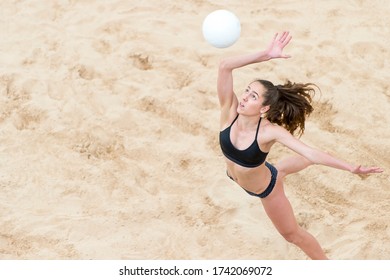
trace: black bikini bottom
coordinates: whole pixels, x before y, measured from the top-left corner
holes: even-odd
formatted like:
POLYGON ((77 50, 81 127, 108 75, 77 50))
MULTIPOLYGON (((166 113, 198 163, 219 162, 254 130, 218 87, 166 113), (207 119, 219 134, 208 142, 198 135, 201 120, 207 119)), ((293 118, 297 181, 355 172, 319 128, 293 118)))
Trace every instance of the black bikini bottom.
MULTIPOLYGON (((265 190, 262 193, 258 194, 248 191, 243 188, 248 194, 254 196, 258 197, 263 198, 267 197, 272 191, 276 183, 277 176, 278 172, 276 168, 272 165, 267 162, 265 162, 266 167, 271 171, 271 180, 269 184, 265 190)), ((234 181, 234 180, 227 172, 227 176, 234 181)))

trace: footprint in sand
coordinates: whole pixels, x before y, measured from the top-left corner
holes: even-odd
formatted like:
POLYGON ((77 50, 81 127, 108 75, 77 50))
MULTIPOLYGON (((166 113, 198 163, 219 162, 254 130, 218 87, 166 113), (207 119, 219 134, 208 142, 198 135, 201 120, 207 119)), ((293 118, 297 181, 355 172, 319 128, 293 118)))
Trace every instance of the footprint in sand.
POLYGON ((121 138, 112 136, 107 132, 104 129, 96 127, 98 128, 94 128, 93 133, 88 133, 83 135, 79 135, 76 139, 77 143, 73 145, 72 149, 77 152, 83 155, 87 156, 88 159, 93 158, 98 159, 111 160, 122 156, 125 152, 123 141, 121 138))
POLYGON ((152 62, 149 56, 144 54, 136 53, 132 53, 128 55, 128 57, 132 62, 134 67, 135 67, 143 71, 152 69, 152 62))
POLYGON ((319 123, 321 129, 334 133, 335 132, 339 130, 332 124, 332 122, 334 117, 337 112, 333 107, 331 103, 327 101, 323 101, 325 102, 316 102, 313 104, 314 110, 312 114, 310 115, 310 119, 315 121, 315 122, 319 123))
POLYGON ((12 115, 12 122, 13 124, 18 130, 31 129, 35 128, 44 118, 45 116, 45 112, 39 110, 26 107, 27 108, 22 108, 12 115))
POLYGON ((94 69, 91 67, 83 65, 76 65, 74 68, 74 69, 82 79, 88 80, 92 80, 92 79, 96 78, 97 75, 94 69))

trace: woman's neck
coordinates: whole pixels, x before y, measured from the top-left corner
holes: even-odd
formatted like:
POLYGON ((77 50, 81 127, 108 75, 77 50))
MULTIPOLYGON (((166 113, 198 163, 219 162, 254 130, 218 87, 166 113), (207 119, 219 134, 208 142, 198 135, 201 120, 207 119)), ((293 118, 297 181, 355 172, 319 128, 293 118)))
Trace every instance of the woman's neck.
POLYGON ((256 130, 258 124, 261 117, 261 115, 248 116, 242 115, 240 114, 238 118, 236 123, 239 130, 245 131, 249 131, 256 130))

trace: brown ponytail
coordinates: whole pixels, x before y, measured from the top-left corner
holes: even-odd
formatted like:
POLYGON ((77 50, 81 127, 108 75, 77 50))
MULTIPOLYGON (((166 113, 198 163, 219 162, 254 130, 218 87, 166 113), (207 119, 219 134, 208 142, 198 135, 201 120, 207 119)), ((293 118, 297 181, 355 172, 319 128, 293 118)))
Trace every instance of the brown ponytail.
POLYGON ((305 127, 305 118, 314 110, 311 104, 312 100, 312 97, 315 93, 313 86, 318 88, 315 84, 309 83, 304 84, 300 83, 293 83, 288 81, 283 85, 274 86, 271 82, 263 80, 256 80, 259 82, 267 89, 263 96, 264 100, 263 105, 265 106, 269 105, 271 107, 266 114, 267 118, 270 122, 275 123, 284 127, 292 134, 299 128, 298 135, 299 136, 303 134, 305 127))

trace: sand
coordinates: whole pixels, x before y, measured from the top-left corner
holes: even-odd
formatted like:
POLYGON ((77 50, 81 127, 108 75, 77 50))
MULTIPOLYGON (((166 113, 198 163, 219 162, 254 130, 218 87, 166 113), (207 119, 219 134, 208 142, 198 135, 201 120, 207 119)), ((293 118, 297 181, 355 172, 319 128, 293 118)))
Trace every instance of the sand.
MULTIPOLYGON (((113 1, 79 0, 26 1, 8 0, 0 4, 0 259, 307 259, 306 255, 279 235, 266 216, 259 200, 249 196, 225 175, 225 164, 218 144, 219 110, 216 94, 217 63, 224 57, 263 49, 276 31, 290 30, 294 38, 285 51, 293 58, 254 65, 235 72, 235 88, 238 93, 255 78, 265 78, 280 84, 286 80, 316 83, 323 91, 315 98, 315 112, 309 117, 302 141, 353 163, 380 166, 386 172, 369 176, 360 176, 322 166, 313 166, 286 179, 285 187, 299 223, 316 237, 332 259, 389 259, 390 253, 390 125, 389 51, 390 39, 390 7, 386 1, 290 1, 167 1, 113 1), (235 45, 226 49, 213 48, 203 40, 200 24, 208 13, 221 8, 231 10, 241 19, 242 35, 235 45)), ((274 163, 292 153, 278 144, 268 157, 274 163)))

